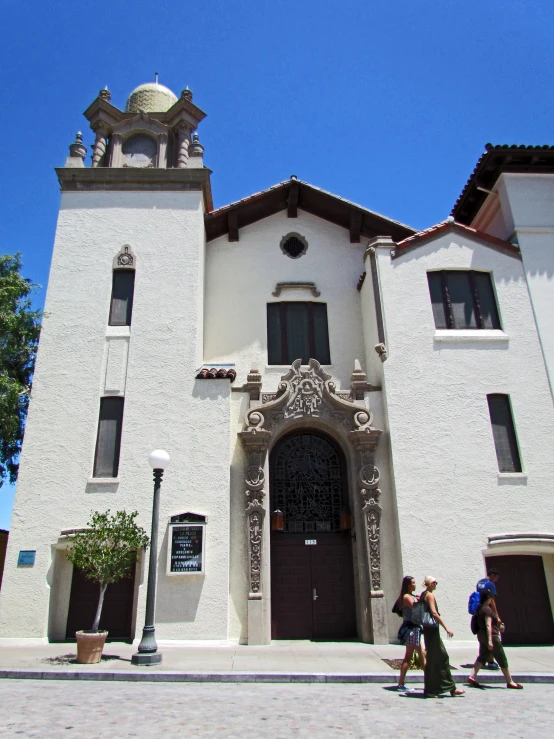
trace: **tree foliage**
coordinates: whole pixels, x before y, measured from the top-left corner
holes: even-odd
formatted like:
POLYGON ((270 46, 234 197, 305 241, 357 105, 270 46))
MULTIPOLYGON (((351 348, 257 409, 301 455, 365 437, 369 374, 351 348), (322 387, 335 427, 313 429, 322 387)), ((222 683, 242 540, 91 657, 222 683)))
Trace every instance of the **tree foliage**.
POLYGON ((31 308, 31 295, 38 286, 21 276, 20 272, 22 264, 20 254, 0 256, 0 487, 7 478, 12 484, 17 479, 19 459, 23 437, 40 329, 41 312, 31 308))
POLYGON ((123 510, 111 515, 109 510, 104 513, 93 512, 86 528, 76 532, 71 536, 67 557, 71 563, 82 571, 85 577, 98 583, 100 587, 100 597, 92 631, 97 631, 100 619, 104 596, 108 584, 114 583, 128 575, 136 563, 138 550, 148 547, 149 539, 144 530, 136 524, 137 511, 129 513, 123 510))

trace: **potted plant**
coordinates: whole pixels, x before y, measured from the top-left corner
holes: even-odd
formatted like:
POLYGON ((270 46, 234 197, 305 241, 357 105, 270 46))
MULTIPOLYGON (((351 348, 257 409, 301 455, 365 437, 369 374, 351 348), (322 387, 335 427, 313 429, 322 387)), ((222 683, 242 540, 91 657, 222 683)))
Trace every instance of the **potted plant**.
POLYGON ((99 599, 95 617, 90 631, 77 631, 77 662, 84 664, 100 663, 103 648, 108 632, 98 630, 106 590, 109 584, 114 583, 128 575, 136 563, 139 550, 148 546, 149 540, 144 530, 136 524, 137 511, 131 512, 119 511, 111 516, 109 510, 104 513, 93 512, 86 528, 75 532, 70 538, 70 545, 67 551, 67 559, 82 571, 85 577, 99 583, 99 599))

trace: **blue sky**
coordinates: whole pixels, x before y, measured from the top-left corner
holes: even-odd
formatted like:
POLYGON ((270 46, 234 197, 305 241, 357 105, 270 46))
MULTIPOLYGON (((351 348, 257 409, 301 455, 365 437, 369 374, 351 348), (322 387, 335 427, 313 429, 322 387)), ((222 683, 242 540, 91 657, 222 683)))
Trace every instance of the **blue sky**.
MULTIPOLYGON (((552 34, 554 5, 550 0, 447 0, 428 2, 397 0, 207 0, 201 3, 97 1, 86 6, 53 0, 47 3, 4 0, 2 14, 0 137, 0 248, 3 253, 23 252, 24 274, 44 286, 35 299, 40 307, 44 299, 60 194, 53 166, 62 166, 76 131, 80 129, 89 148, 94 138, 81 114, 106 84, 116 105, 122 108, 131 89, 160 72, 160 81, 178 94, 187 84, 194 93, 194 102, 209 115, 198 130, 205 149, 205 164, 213 170, 212 183, 216 208, 293 175, 420 229, 446 218, 486 143, 554 144, 554 115, 552 34)), ((8 528, 14 490, 0 487, 0 528, 8 528)))

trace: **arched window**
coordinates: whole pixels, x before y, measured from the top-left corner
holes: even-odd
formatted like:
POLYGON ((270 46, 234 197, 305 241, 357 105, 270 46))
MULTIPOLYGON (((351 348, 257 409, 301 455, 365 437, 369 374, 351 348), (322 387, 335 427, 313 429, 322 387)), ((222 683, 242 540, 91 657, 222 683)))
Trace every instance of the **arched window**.
POLYGON ((142 133, 131 136, 123 142, 121 151, 124 167, 147 168, 156 166, 157 150, 157 143, 152 137, 142 133))
POLYGON ((109 326, 130 326, 131 324, 134 291, 135 269, 114 269, 113 274, 111 300, 109 322, 109 326))
POLYGON ((112 288, 109 319, 109 326, 130 326, 131 322, 133 305, 136 259, 135 255, 129 245, 124 245, 114 259, 113 266, 112 288))
POLYGON ((271 484, 272 510, 280 510, 284 515, 284 523, 285 531, 292 533, 325 532, 340 532, 340 511, 346 506, 342 456, 331 441, 319 434, 301 432, 287 437, 279 442, 272 455, 272 479, 271 484))

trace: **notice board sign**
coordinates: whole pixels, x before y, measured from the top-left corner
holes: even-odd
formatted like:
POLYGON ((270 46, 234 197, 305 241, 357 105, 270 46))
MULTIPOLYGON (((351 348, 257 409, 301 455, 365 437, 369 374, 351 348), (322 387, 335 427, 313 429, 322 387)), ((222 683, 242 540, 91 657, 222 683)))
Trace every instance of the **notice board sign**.
POLYGON ((169 523, 167 567, 167 575, 173 575, 204 574, 205 562, 205 539, 206 527, 204 523, 169 523))
POLYGON ((35 564, 36 554, 36 550, 20 550, 18 556, 18 560, 17 562, 18 566, 32 566, 35 564))

